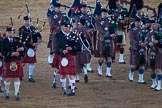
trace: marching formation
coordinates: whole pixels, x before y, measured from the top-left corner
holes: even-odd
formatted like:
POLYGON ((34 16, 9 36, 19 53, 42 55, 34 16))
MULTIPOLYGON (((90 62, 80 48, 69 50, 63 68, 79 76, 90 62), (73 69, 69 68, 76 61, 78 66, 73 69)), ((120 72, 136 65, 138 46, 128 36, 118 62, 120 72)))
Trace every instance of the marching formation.
POLYGON ((128 79, 132 82, 134 77, 134 73, 137 69, 139 73, 138 82, 140 84, 146 84, 144 77, 144 70, 150 67, 152 71, 151 75, 152 83, 151 88, 160 91, 161 89, 161 75, 162 77, 161 68, 161 59, 162 55, 161 50, 161 43, 162 35, 161 31, 162 11, 162 3, 159 4, 158 11, 158 15, 156 15, 156 11, 148 6, 145 6, 143 0, 131 0, 131 2, 124 0, 109 0, 108 4, 106 8, 102 8, 100 1, 96 0, 96 5, 95 7, 88 5, 87 1, 74 0, 71 7, 61 3, 57 0, 51 0, 50 6, 48 10, 47 15, 50 27, 50 33, 48 48, 50 48, 50 53, 48 59, 49 64, 54 68, 54 73, 53 88, 57 88, 57 83, 59 76, 62 87, 62 94, 66 96, 66 74, 68 77, 69 87, 71 90, 68 96, 74 96, 76 87, 75 88, 75 83, 80 81, 79 76, 82 72, 84 76, 84 82, 88 84, 89 78, 88 72, 94 72, 91 67, 91 59, 92 55, 98 58, 98 64, 97 73, 99 77, 103 75, 102 66, 105 61, 106 67, 105 77, 112 78, 113 76, 111 69, 113 62, 116 58, 116 53, 119 53, 119 58, 118 62, 121 64, 125 64, 124 55, 124 48, 126 44, 127 36, 129 36, 130 46, 130 71, 128 75, 128 79), (68 14, 63 11, 61 7, 68 8, 69 8, 68 14), (148 12, 149 9, 153 11, 153 15, 149 17, 148 12), (147 13, 143 12, 142 8, 147 8, 147 13), (130 3, 130 7, 128 11, 126 4, 130 3), (94 12, 91 11, 94 9, 94 12))
MULTIPOLYGON (((138 80, 138 84, 146 84, 144 77, 144 71, 149 68, 151 69, 150 77, 151 75, 152 83, 151 88, 157 91, 161 91, 162 67, 162 3, 159 4, 158 9, 158 15, 152 7, 145 6, 143 0, 132 0, 129 2, 126 0, 109 0, 107 5, 104 9, 101 5, 100 0, 96 0, 96 5, 95 7, 88 5, 87 1, 74 0, 71 7, 61 3, 57 0, 51 0, 50 5, 47 11, 47 16, 50 28, 50 33, 47 47, 49 50, 48 62, 54 70, 53 75, 54 76, 52 86, 55 90, 57 87, 58 80, 60 80, 62 89, 62 95, 75 96, 76 86, 76 82, 80 81, 79 75, 83 73, 85 83, 89 83, 89 72, 94 73, 94 71, 91 67, 91 62, 92 56, 98 58, 98 62, 97 73, 100 78, 104 73, 106 77, 111 79, 113 77, 113 70, 111 70, 113 63, 116 58, 119 58, 118 62, 123 65, 127 63, 124 59, 124 50, 128 36, 129 36, 130 46, 130 70, 128 73, 128 78, 131 83, 134 79, 134 72, 138 70, 139 75, 138 80), (150 18, 148 10, 153 10, 153 14, 150 18), (106 66, 106 72, 104 72, 102 67, 105 62, 106 66), (67 81, 69 86, 70 91, 67 94, 67 81), (143 12, 142 8, 147 8, 147 13, 143 12), (131 4, 129 10, 127 4, 131 4), (116 57, 116 53, 119 53, 119 57, 116 57), (65 12, 68 7, 69 11, 65 12), (65 8, 63 11, 61 7, 65 8)), ((15 36, 15 29, 12 22, 6 29, 6 37, 0 36, 0 93, 4 93, 5 99, 10 99, 10 85, 12 81, 11 79, 14 79, 15 97, 16 101, 20 99, 19 95, 20 83, 23 78, 23 67, 27 62, 29 67, 28 82, 35 83, 34 77, 36 58, 36 52, 38 45, 42 42, 41 30, 38 30, 38 25, 34 27, 31 20, 32 20, 29 12, 28 6, 26 5, 28 15, 24 17, 24 25, 20 27, 18 36, 15 36), (4 82, 4 92, 1 87, 2 79, 4 82)))

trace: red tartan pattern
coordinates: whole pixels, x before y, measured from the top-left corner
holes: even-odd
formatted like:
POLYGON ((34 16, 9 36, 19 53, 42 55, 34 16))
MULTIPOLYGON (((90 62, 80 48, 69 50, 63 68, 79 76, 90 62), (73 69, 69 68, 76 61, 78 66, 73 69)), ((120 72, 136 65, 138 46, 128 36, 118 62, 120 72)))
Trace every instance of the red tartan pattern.
POLYGON ((26 50, 25 55, 23 59, 23 63, 36 63, 36 51, 34 57, 30 57, 27 55, 27 51, 26 50))
POLYGON ((59 69, 60 59, 61 58, 60 54, 54 54, 53 61, 53 62, 51 66, 54 68, 55 68, 59 69))
POLYGON ((71 56, 69 53, 67 57, 68 61, 68 65, 64 67, 61 65, 61 62, 59 68, 60 66, 60 69, 59 73, 62 75, 76 75, 76 57, 75 56, 71 56))
POLYGON ((23 73, 22 75, 22 65, 21 61, 13 61, 9 62, 4 62, 3 69, 3 78, 18 78, 22 77, 23 73), (10 68, 10 63, 12 62, 16 62, 17 66, 17 70, 15 71, 11 71, 10 68))

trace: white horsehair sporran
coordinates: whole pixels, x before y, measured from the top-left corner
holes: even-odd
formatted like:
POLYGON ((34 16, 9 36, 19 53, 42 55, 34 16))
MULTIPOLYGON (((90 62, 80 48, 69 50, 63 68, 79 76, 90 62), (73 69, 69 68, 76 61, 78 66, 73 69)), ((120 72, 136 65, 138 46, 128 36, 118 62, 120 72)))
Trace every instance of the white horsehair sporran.
POLYGON ((63 57, 61 61, 61 65, 64 67, 68 65, 68 59, 65 57, 63 57))
POLYGON ((33 49, 31 48, 29 48, 27 52, 27 55, 30 57, 34 57, 35 53, 33 49))
POLYGON ((10 70, 14 72, 15 71, 19 68, 18 67, 16 62, 11 62, 10 65, 10 70))

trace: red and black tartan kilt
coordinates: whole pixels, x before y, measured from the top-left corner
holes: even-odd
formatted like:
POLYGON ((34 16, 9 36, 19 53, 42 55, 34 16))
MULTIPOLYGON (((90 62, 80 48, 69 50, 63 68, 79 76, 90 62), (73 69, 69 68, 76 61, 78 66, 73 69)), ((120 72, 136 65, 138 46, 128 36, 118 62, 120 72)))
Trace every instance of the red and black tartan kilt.
POLYGON ((62 75, 74 75, 75 77, 76 73, 76 57, 75 56, 71 56, 69 53, 67 57, 68 61, 68 65, 64 67, 64 66, 61 65, 61 62, 59 67, 60 69, 59 73, 62 75))
MULTIPOLYGON (((34 51, 35 53, 34 57, 30 57, 27 55, 27 51, 26 50, 25 55, 23 59, 23 63, 36 63, 36 51, 34 51)), ((33 48, 33 50, 34 50, 34 49, 33 48)))
POLYGON ((60 69, 59 68, 60 62, 60 58, 61 58, 60 54, 54 54, 53 61, 52 65, 50 65, 54 68, 60 69))
POLYGON ((3 67, 3 78, 18 78, 22 77, 23 73, 22 75, 22 65, 21 61, 13 61, 9 62, 4 62, 3 67), (15 71, 11 71, 10 66, 11 62, 15 62, 17 65, 17 70, 15 71))

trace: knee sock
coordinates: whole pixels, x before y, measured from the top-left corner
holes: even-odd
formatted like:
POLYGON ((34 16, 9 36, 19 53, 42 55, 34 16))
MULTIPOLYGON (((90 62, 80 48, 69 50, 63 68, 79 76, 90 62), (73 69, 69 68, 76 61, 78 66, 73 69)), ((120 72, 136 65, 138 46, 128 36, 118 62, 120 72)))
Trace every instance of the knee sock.
POLYGON ((10 82, 6 81, 4 81, 5 89, 6 93, 9 94, 10 82))
POLYGON ((60 79, 60 80, 62 87, 63 90, 66 90, 66 78, 64 79, 60 79))
POLYGON ((74 80, 70 80, 71 84, 71 91, 74 92, 75 92, 75 80, 73 79, 74 80))
POLYGON ((33 76, 35 69, 35 65, 33 64, 29 64, 29 78, 33 78, 33 76))
POLYGON ((17 95, 19 93, 20 85, 20 81, 15 81, 14 84, 15 91, 15 95, 17 95))

